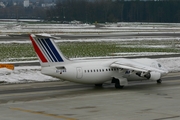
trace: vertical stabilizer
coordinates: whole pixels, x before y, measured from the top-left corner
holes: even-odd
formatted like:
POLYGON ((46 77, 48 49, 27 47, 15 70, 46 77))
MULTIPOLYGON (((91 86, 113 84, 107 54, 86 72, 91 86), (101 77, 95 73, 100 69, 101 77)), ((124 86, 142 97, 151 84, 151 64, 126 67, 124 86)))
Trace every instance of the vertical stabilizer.
POLYGON ((70 61, 62 54, 62 53, 58 48, 55 43, 51 36, 47 34, 41 34, 33 35, 35 34, 30 34, 30 39, 33 45, 35 51, 39 59, 40 63, 42 67, 51 66, 59 64, 64 64, 68 62, 70 61))

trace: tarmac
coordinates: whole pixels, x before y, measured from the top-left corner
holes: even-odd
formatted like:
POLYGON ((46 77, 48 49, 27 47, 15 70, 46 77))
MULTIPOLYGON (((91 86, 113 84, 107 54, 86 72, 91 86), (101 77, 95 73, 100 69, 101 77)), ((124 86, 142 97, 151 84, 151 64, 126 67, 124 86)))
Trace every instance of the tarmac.
POLYGON ((167 77, 163 78, 163 84, 158 84, 154 81, 135 82, 131 83, 123 89, 115 89, 113 85, 107 84, 104 85, 103 88, 97 88, 91 85, 83 85, 67 82, 57 82, 38 83, 22 84, 0 85, 0 92, 1 95, 0 100, 0 120, 30 120, 34 119, 39 120, 91 120, 180 120, 180 91, 180 73, 170 73, 167 77))

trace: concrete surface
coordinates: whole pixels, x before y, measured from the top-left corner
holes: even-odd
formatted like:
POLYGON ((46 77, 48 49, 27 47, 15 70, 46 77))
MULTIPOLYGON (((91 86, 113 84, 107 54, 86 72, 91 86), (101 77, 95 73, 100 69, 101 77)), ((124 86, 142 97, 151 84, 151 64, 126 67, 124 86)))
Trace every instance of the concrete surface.
MULTIPOLYGON (((33 120, 31 119, 40 120, 97 120, 180 120, 180 73, 173 73, 166 77, 163 83, 159 85, 154 82, 131 83, 130 85, 121 90, 116 89, 110 85, 106 85, 102 88, 95 88, 92 86, 82 87, 83 85, 73 89, 69 88, 64 89, 60 89, 39 91, 32 91, 19 93, 10 93, 4 95, 9 96, 16 96, 16 94, 22 97, 34 94, 34 95, 39 96, 43 94, 47 96, 46 98, 37 97, 36 99, 23 100, 15 101, 9 101, 6 103, 0 105, 0 120, 33 120), (50 96, 50 94, 55 94, 55 96, 50 96)), ((51 86, 58 86, 56 82, 54 85, 52 81, 49 85, 43 82, 43 85, 35 85, 41 83, 34 83, 30 85, 24 85, 25 88, 18 88, 23 90, 27 87, 30 88, 44 87, 47 86, 47 88, 51 86)), ((63 86, 65 85, 73 87, 73 84, 62 84, 63 86)), ((19 87, 11 87, 15 90, 19 87)), ((11 89, 3 86, 2 87, 6 88, 5 90, 11 89)), ((19 85, 22 87, 23 85, 19 85)), ((1 91, 3 90, 1 87, 1 91)), ((3 95, 0 96, 3 97, 3 95)))

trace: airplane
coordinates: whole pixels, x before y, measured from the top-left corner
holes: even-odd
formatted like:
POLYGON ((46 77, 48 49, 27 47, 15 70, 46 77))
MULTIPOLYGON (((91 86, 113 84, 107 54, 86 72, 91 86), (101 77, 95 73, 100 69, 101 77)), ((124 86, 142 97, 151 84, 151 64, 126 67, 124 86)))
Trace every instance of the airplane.
POLYGON ((100 87, 104 84, 102 83, 108 82, 115 83, 115 88, 123 88, 126 84, 127 86, 129 81, 144 80, 150 80, 157 81, 157 83, 161 83, 162 82, 161 78, 167 74, 168 70, 162 65, 155 60, 146 58, 127 59, 127 58, 96 59, 74 60, 70 60, 69 58, 65 57, 61 51, 57 46, 54 41, 56 38, 48 34, 42 33, 44 34, 30 34, 29 36, 35 51, 39 59, 41 67, 41 73, 47 75, 54 77, 59 78, 63 80, 73 82, 87 84, 93 84, 100 87))

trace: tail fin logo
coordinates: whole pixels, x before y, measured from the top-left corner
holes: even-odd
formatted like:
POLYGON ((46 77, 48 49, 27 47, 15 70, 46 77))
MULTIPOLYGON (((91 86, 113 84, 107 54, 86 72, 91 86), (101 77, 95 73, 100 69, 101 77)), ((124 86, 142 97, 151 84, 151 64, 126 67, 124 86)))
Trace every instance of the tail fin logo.
POLYGON ((38 38, 30 36, 30 38, 34 47, 34 48, 36 52, 39 57, 39 58, 43 63, 46 62, 63 62, 63 60, 60 54, 57 49, 57 48, 50 38, 38 38))

